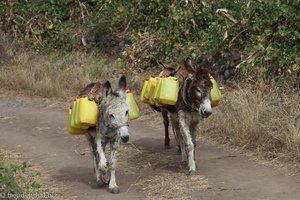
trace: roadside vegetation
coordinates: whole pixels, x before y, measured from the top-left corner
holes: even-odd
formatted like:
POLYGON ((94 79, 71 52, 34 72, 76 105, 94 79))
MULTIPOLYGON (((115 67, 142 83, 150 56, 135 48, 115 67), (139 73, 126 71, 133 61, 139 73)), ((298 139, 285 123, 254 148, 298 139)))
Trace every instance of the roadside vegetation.
POLYGON ((263 82, 254 85, 235 83, 233 88, 227 88, 223 95, 223 99, 221 105, 214 109, 213 114, 209 120, 205 120, 202 129, 205 136, 210 138, 223 144, 228 144, 232 147, 238 147, 244 150, 250 150, 258 155, 270 160, 289 163, 295 166, 298 171, 300 171, 300 98, 299 92, 289 91, 282 92, 282 91, 273 86, 267 85, 263 82))
MULTIPOLYGON (((210 69, 222 87, 223 99, 221 105, 214 109, 214 114, 204 122, 203 130, 205 135, 223 143, 258 152, 267 158, 293 162, 299 166, 300 160, 300 69, 300 16, 298 12, 300 8, 300 0, 284 0, 275 1, 269 0, 237 1, 223 0, 177 1, 153 0, 109 0, 105 1, 83 0, 24 1, 20 0, 5 0, 0 3, 0 81, 1 89, 18 91, 26 94, 67 99, 73 98, 83 86, 91 81, 111 79, 114 83, 122 73, 127 75, 131 89, 138 95, 144 79, 151 74, 155 75, 160 69, 157 64, 158 59, 164 63, 179 65, 187 56, 191 57, 195 64, 203 64, 210 69)), ((139 102, 144 114, 152 111, 139 102)))
POLYGON ((21 198, 21 195, 27 194, 28 195, 40 195, 39 199, 50 199, 46 197, 52 197, 52 199, 60 199, 61 197, 54 185, 51 185, 50 179, 46 175, 41 173, 38 169, 26 162, 21 160, 21 156, 19 154, 5 150, 5 151, 0 149, 0 189, 1 199, 26 199, 25 195, 21 198), (45 196, 42 198, 43 193, 45 196))

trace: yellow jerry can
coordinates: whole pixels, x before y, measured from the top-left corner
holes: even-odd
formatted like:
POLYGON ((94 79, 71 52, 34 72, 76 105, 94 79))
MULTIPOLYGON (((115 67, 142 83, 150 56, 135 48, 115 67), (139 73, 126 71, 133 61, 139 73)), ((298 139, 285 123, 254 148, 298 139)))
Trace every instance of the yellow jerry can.
POLYGON ((71 122, 71 126, 74 128, 86 129, 89 127, 85 125, 81 125, 79 122, 79 118, 78 114, 79 114, 78 108, 80 99, 80 97, 77 97, 73 102, 72 106, 73 110, 72 108, 71 122))
POLYGON ((84 135, 86 132, 86 130, 77 128, 73 128, 71 125, 72 108, 72 107, 71 105, 70 108, 68 110, 68 132, 73 135, 84 135))
POLYGON ((94 100, 90 100, 88 97, 84 97, 79 99, 78 112, 78 122, 82 127, 82 125, 90 127, 94 126, 97 124, 98 116, 98 106, 94 100))
MULTIPOLYGON (((154 105, 155 103, 155 101, 153 97, 154 97, 154 93, 157 83, 159 79, 159 77, 155 77, 155 79, 154 77, 150 83, 149 81, 150 85, 149 94, 148 92, 149 96, 149 104, 154 105)), ((150 82, 151 77, 149 80, 150 82)), ((148 85, 147 89, 149 87, 148 85)))
POLYGON ((220 91, 217 83, 215 79, 211 76, 210 75, 210 79, 213 85, 213 87, 210 94, 211 94, 211 106, 213 107, 217 107, 215 106, 219 105, 220 101, 221 101, 222 95, 220 91))
POLYGON ((159 96, 161 85, 162 79, 165 78, 167 78, 162 76, 160 78, 159 77, 154 91, 152 97, 149 97, 153 99, 155 105, 158 106, 163 106, 163 104, 159 103, 159 96))
POLYGON ((132 120, 137 119, 139 116, 139 109, 137 104, 132 93, 129 89, 126 89, 126 102, 129 108, 129 119, 132 120))
POLYGON ((76 100, 78 99, 74 99, 73 104, 72 102, 72 107, 71 122, 71 127, 75 128, 79 128, 79 126, 75 124, 75 119, 77 114, 76 113, 76 100))
POLYGON ((177 78, 175 77, 163 77, 161 79, 157 93, 155 97, 156 98, 155 101, 157 104, 170 105, 174 105, 177 103, 179 90, 179 82, 177 78))
POLYGON ((149 81, 146 79, 144 82, 144 83, 140 97, 140 100, 144 103, 148 103, 149 99, 150 98, 146 98, 145 95, 147 87, 149 81))
POLYGON ((146 86, 144 97, 149 100, 149 98, 151 97, 151 93, 150 95, 152 88, 154 89, 156 84, 157 78, 153 77, 150 77, 148 81, 147 88, 146 86))

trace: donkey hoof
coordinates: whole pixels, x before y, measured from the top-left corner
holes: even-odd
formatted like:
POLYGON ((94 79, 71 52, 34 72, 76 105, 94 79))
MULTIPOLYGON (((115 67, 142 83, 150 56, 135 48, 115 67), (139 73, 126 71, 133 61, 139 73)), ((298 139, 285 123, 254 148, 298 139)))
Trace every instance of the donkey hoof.
POLYGON ((97 179, 97 184, 99 187, 103 187, 104 186, 104 182, 100 179, 98 181, 97 179))
POLYGON ((164 145, 165 149, 170 149, 170 145, 168 144, 166 144, 164 145))
POLYGON ((109 192, 113 194, 119 194, 120 192, 120 191, 119 187, 115 187, 113 188, 109 188, 109 192))
POLYGON ((194 176, 192 175, 196 175, 196 171, 192 170, 190 171, 189 171, 187 175, 194 176))

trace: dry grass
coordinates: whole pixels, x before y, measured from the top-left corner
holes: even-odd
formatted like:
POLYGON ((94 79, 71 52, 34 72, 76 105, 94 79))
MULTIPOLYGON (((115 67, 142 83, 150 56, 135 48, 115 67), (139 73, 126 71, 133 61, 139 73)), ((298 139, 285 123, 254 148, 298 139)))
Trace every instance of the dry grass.
MULTIPOLYGON (((62 189, 61 185, 57 185, 47 174, 42 171, 42 168, 36 165, 32 165, 31 163, 26 162, 26 165, 25 165, 21 155, 15 152, 0 149, 0 159, 5 165, 7 169, 5 172, 10 174, 13 179, 21 190, 21 194, 30 195, 37 195, 41 196, 42 195, 52 194, 51 199, 56 200, 60 200, 65 199, 60 192, 62 189), (32 184, 33 183, 40 185, 40 188, 33 187, 32 184), (11 169, 11 165, 16 166, 16 172, 11 169), (27 166, 23 170, 20 166, 27 166)), ((0 185, 1 192, 8 192, 5 186, 0 185)), ((38 198, 41 199, 48 199, 50 198, 38 198)))
POLYGON ((219 141, 246 149, 254 150, 271 159, 283 159, 283 161, 293 160, 294 162, 299 164, 300 160, 300 96, 299 92, 283 92, 278 90, 274 90, 275 87, 263 84, 252 86, 238 86, 234 89, 228 90, 224 93, 224 98, 222 104, 218 107, 214 109, 214 113, 209 120, 205 120, 204 125, 204 132, 208 137, 217 138, 219 141))
POLYGON ((145 195, 145 200, 151 200, 160 199, 165 200, 169 199, 180 200, 189 200, 194 199, 193 194, 211 187, 208 182, 207 178, 200 174, 196 174, 192 176, 186 175, 186 167, 180 167, 180 163, 178 161, 178 157, 170 154, 166 154, 162 152, 155 152, 134 146, 136 145, 130 144, 125 145, 121 145, 121 148, 119 157, 124 159, 118 161, 120 167, 126 168, 126 173, 139 174, 139 177, 134 184, 132 184, 128 190, 133 190, 142 191, 145 195))
POLYGON ((42 53, 21 51, 16 53, 14 49, 10 49, 7 51, 10 56, 10 60, 0 65, 0 83, 2 89, 18 91, 18 92, 29 95, 36 95, 44 97, 58 97, 67 98, 76 95, 84 86, 92 81, 103 81, 114 77, 118 78, 118 65, 103 58, 98 58, 93 55, 76 52, 68 53, 56 52, 52 52, 46 55, 42 53))
POLYGON ((7 91, 13 91, 22 94, 49 98, 50 97, 58 98, 69 101, 75 97, 84 86, 91 82, 104 81, 108 80, 112 83, 113 89, 117 89, 118 78, 123 74, 127 76, 127 85, 132 91, 136 98, 142 114, 148 115, 153 113, 149 106, 139 101, 139 91, 141 91, 144 79, 154 74, 158 74, 159 68, 151 71, 141 73, 136 71, 131 71, 129 66, 124 67, 120 62, 106 58, 102 56, 90 54, 86 54, 82 52, 47 52, 47 54, 42 52, 35 52, 31 50, 30 51, 15 47, 18 45, 10 45, 0 38, 0 60, 4 62, 0 62, 0 89, 7 91))
POLYGON ((190 196, 193 191, 198 191, 202 189, 206 189, 210 187, 206 178, 200 175, 188 176, 182 173, 163 173, 163 174, 152 176, 137 183, 142 187, 142 191, 146 194, 146 199, 150 200, 161 199, 189 200, 194 199, 190 196))

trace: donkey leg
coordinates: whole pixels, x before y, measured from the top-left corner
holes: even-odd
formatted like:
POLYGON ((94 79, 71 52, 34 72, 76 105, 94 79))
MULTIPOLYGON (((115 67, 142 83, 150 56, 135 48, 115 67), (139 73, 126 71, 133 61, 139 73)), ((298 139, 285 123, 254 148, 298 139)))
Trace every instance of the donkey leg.
POLYGON ((180 129, 178 117, 179 116, 175 114, 171 114, 171 119, 173 131, 174 135, 178 145, 178 153, 181 154, 182 160, 181 159, 181 164, 185 164, 186 162, 187 155, 186 154, 185 147, 185 143, 182 136, 180 129))
POLYGON ((188 155, 187 157, 186 145, 184 140, 181 136, 179 147, 179 150, 178 150, 181 154, 181 164, 182 166, 186 166, 188 162, 187 161, 188 155))
POLYGON ((181 132, 188 156, 188 160, 189 172, 191 174, 195 173, 196 169, 196 166, 194 158, 194 144, 192 140, 191 134, 189 128, 189 127, 185 120, 185 115, 184 111, 180 111, 178 112, 180 131, 181 132))
POLYGON ((111 193, 116 194, 120 193, 120 190, 117 184, 116 183, 115 173, 117 162, 117 152, 119 144, 119 138, 116 139, 110 142, 111 156, 110 160, 111 166, 111 176, 109 184, 109 190, 111 193))
POLYGON ((196 137, 197 127, 199 123, 199 120, 195 121, 194 120, 191 124, 190 129, 192 140, 194 144, 194 148, 196 148, 196 137))
POLYGON ((101 187, 101 186, 105 185, 104 184, 101 179, 100 177, 99 166, 98 168, 99 157, 99 153, 98 155, 95 141, 95 137, 91 135, 90 130, 86 135, 86 137, 88 141, 89 145, 91 149, 91 152, 93 160, 94 168, 94 172, 96 177, 97 185, 101 187))
MULTIPOLYGON (((190 127, 191 133, 192 141, 194 145, 194 159, 195 157, 195 150, 197 145, 196 138, 197 127, 199 123, 199 120, 196 120, 192 122, 190 127)), ((197 164, 196 162, 196 166, 197 168, 197 164)))
POLYGON ((163 121, 165 129, 165 148, 170 148, 170 144, 169 131, 169 124, 168 111, 164 110, 162 110, 161 113, 162 113, 163 121))
POLYGON ((96 150, 99 156, 98 167, 98 168, 100 175, 101 180, 106 184, 108 183, 110 178, 109 174, 109 170, 107 166, 107 162, 104 151, 105 151, 106 141, 102 141, 101 136, 98 134, 97 133, 95 141, 96 145, 96 150))

